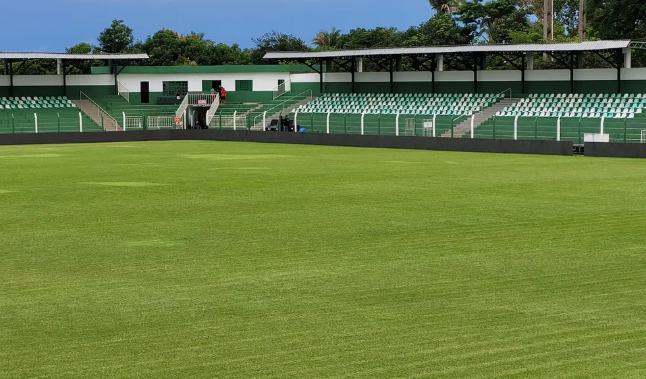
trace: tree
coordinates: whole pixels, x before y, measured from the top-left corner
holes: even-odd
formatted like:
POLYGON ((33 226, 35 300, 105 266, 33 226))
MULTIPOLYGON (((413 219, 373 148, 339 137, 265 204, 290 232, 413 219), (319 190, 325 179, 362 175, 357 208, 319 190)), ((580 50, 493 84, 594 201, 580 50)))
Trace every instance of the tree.
MULTIPOLYGON (((93 61, 73 61, 68 63, 69 65, 66 69, 67 74, 71 75, 75 75, 90 74, 93 61)), ((92 53, 93 49, 92 45, 86 42, 82 42, 70 48, 66 48, 66 53, 71 54, 88 54, 92 53)))
POLYGON ((292 35, 272 31, 251 40, 255 43, 256 47, 251 53, 251 60, 253 64, 266 64, 267 62, 263 58, 266 53, 272 51, 306 51, 310 50, 303 40, 292 35))
POLYGON ((312 45, 313 44, 322 50, 331 50, 337 48, 340 43, 341 35, 341 31, 333 27, 329 32, 327 31, 320 31, 312 41, 312 45))
POLYGON ((98 37, 99 45, 98 50, 102 53, 112 53, 110 54, 124 53, 128 52, 133 46, 134 41, 133 30, 125 24, 123 20, 113 20, 111 26, 103 31, 98 37))
POLYGON ((597 0, 588 0, 588 21, 590 28, 595 36, 601 39, 641 39, 646 37, 646 1, 642 0, 615 0, 611 1, 597 0))
POLYGON ((459 5, 457 0, 427 0, 430 6, 439 14, 450 14, 456 11, 459 5))
POLYGON ((517 0, 494 0, 484 4, 479 0, 463 4, 458 11, 460 15, 459 20, 466 25, 472 26, 475 31, 474 37, 478 40, 482 40, 494 43, 507 43, 511 42, 511 33, 528 31, 530 27, 530 23, 527 17, 527 12, 526 8, 521 7, 517 0))

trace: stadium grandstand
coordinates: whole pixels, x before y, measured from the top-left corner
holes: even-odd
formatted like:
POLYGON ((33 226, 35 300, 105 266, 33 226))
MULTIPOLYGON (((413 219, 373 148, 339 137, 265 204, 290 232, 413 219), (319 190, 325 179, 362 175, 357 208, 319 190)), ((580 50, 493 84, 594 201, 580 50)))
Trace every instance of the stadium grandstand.
POLYGON ((623 40, 546 44, 445 46, 409 48, 307 52, 269 52, 264 59, 278 64, 262 66, 163 67, 132 66, 130 62, 149 58, 144 54, 90 55, 22 53, 0 53, 8 74, 0 77, 0 133, 18 133, 72 131, 113 131, 200 127, 257 130, 289 130, 319 133, 375 134, 459 138, 528 139, 561 140, 582 144, 586 141, 645 142, 646 69, 631 67, 631 51, 643 48, 643 44, 623 40), (20 62, 34 59, 57 60, 57 76, 20 76, 20 62), (67 75, 66 66, 73 60, 105 61, 106 66, 92 67, 92 75, 67 75), (612 68, 588 69, 583 64, 586 53, 603 58, 612 68), (562 69, 534 70, 534 60, 546 56, 561 65, 562 69), (501 57, 513 70, 490 70, 486 65, 486 56, 501 57), (468 71, 446 71, 444 59, 458 60, 468 71), (221 85, 228 91, 227 104, 221 104, 218 91, 221 85), (378 70, 365 71, 366 61, 378 70), (282 124, 300 126, 287 129, 282 124))

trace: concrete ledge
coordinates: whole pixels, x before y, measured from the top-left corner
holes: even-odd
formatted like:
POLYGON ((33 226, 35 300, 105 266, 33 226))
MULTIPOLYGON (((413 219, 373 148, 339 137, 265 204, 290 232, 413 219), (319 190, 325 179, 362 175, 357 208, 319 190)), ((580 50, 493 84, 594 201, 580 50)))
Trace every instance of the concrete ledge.
POLYGON ((300 133, 290 133, 222 130, 164 130, 156 131, 107 132, 79 133, 21 134, 0 135, 0 145, 84 143, 142 141, 191 140, 206 140, 269 143, 301 144, 357 147, 386 148, 497 153, 530 154, 561 155, 573 155, 572 142, 564 142, 533 140, 517 140, 462 139, 415 137, 400 137, 390 136, 300 133))
POLYGON ((585 156, 598 157, 609 157, 632 158, 646 158, 646 144, 630 143, 586 143, 584 152, 585 156))

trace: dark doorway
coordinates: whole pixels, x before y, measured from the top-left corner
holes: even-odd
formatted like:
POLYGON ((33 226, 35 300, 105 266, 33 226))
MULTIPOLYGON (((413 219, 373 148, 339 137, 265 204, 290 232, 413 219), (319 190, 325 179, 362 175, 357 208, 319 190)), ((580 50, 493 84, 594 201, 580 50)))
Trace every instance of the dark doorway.
POLYGON ((215 89, 217 91, 219 87, 220 87, 222 83, 221 80, 216 80, 212 81, 212 86, 211 88, 215 89))
POLYGON ((147 104, 150 102, 149 83, 150 82, 142 82, 140 83, 140 87, 141 103, 143 104, 147 104))

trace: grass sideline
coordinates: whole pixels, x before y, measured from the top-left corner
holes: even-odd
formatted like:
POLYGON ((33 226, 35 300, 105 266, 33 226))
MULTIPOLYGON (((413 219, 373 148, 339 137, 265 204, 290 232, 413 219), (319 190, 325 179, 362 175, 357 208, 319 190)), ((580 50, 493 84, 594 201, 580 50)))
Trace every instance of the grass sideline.
POLYGON ((646 217, 646 165, 637 160, 507 155, 214 142, 175 142, 0 147, 0 378, 89 377, 208 378, 389 378, 393 377, 474 378, 646 378, 646 217))

